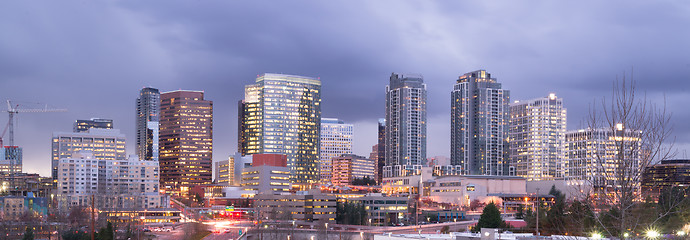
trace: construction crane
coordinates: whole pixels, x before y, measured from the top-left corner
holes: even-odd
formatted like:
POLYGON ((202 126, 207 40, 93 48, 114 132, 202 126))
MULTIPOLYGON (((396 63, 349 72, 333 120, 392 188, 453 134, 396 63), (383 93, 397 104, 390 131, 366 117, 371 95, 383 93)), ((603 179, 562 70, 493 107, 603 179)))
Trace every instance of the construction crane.
MULTIPOLYGON (((16 147, 14 140, 14 120, 15 114, 22 113, 34 113, 57 112, 66 112, 66 109, 59 109, 51 108, 46 104, 41 108, 19 108, 23 106, 19 104, 14 104, 9 100, 7 100, 7 111, 9 115, 8 123, 0 136, 0 147, 4 146, 3 145, 3 138, 6 131, 9 130, 9 146, 16 147)), ((10 168, 10 174, 11 182, 10 189, 14 189, 15 184, 14 183, 15 179, 14 178, 15 166, 17 159, 17 149, 9 152, 10 168)), ((40 105, 35 103, 32 105, 40 105)))

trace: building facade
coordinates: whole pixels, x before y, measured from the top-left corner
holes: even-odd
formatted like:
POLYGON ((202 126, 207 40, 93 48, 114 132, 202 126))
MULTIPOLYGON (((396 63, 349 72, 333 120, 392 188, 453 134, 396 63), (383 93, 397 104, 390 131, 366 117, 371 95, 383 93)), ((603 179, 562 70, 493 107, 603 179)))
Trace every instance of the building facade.
POLYGON ((321 80, 314 78, 301 76, 266 73, 258 77, 255 83, 245 87, 245 99, 240 102, 240 108, 239 139, 238 148, 243 155, 256 154, 285 154, 287 158, 287 165, 290 169, 292 182, 301 189, 308 189, 311 183, 317 182, 320 178, 319 174, 321 105, 321 80))
POLYGON ((386 122, 385 118, 378 118, 378 141, 375 147, 376 157, 372 156, 369 159, 377 159, 377 174, 376 179, 378 184, 382 183, 383 173, 383 169, 385 165, 386 143, 385 145, 386 133, 386 122))
POLYGON ((54 132, 52 138, 52 159, 51 163, 52 167, 52 176, 54 181, 57 181, 58 171, 58 163, 60 159, 67 158, 71 158, 73 153, 80 151, 91 151, 95 159, 108 160, 126 160, 126 140, 125 135, 121 133, 119 129, 106 129, 92 128, 84 132, 54 132))
POLYGON ((37 197, 49 197, 54 188, 53 179, 50 177, 42 177, 35 173, 29 173, 15 172, 14 174, 4 173, 0 173, 0 196, 12 193, 16 195, 26 196, 30 193, 37 197), (15 189, 10 189, 13 184, 15 189))
POLYGON ((16 146, 0 146, 0 173, 21 173, 23 166, 23 148, 16 146))
POLYGON ((167 207, 168 203, 165 196, 159 195, 159 169, 158 162, 150 161, 141 161, 135 156, 125 160, 110 160, 96 159, 90 151, 80 151, 67 158, 60 159, 58 164, 57 197, 60 208, 66 209, 72 206, 85 206, 90 205, 93 196, 96 208, 103 209, 134 208, 139 209, 167 207))
POLYGON ((215 167, 214 182, 223 185, 234 185, 234 160, 233 156, 229 156, 228 160, 220 161, 214 163, 215 167))
POLYGON ((652 165, 646 168, 642 176, 642 188, 643 192, 653 195, 658 195, 664 191, 674 187, 683 188, 690 186, 690 159, 674 159, 672 160, 662 160, 660 163, 652 165))
POLYGON ((136 152, 140 159, 146 160, 159 161, 159 132, 160 110, 161 99, 159 90, 151 87, 146 87, 141 89, 136 102, 136 152))
POLYGON ((583 185, 589 185, 594 188, 603 189, 613 188, 618 185, 619 177, 622 176, 634 177, 641 173, 640 164, 641 148, 640 131, 624 130, 623 125, 617 124, 616 128, 583 129, 566 132, 566 160, 568 164, 565 174, 565 179, 572 183, 582 182, 583 185), (623 156, 620 156, 617 150, 622 145, 624 149, 623 156))
POLYGON ((329 181, 335 185, 350 185, 356 179, 375 179, 376 161, 365 157, 351 154, 347 154, 337 157, 332 158, 332 179, 329 181))
POLYGON ((244 190, 251 191, 255 191, 260 194, 276 194, 289 193, 291 188, 289 168, 287 166, 287 156, 280 154, 254 154, 252 157, 252 167, 243 168, 241 184, 244 190))
POLYGON ((345 154, 352 154, 353 134, 353 125, 344 123, 342 120, 331 118, 321 118, 320 161, 320 177, 322 181, 331 181, 332 165, 332 159, 345 154))
POLYGON ((408 209, 409 199, 408 197, 404 197, 386 196, 380 193, 369 193, 362 197, 354 198, 348 201, 358 204, 363 204, 367 214, 368 224, 371 226, 387 226, 391 223, 397 223, 405 220, 410 213, 408 209))
POLYGON ((259 194, 255 196, 255 208, 257 212, 258 218, 268 222, 273 221, 289 221, 294 220, 297 225, 313 225, 324 223, 334 223, 336 215, 336 197, 322 193, 317 189, 313 189, 309 191, 299 191, 295 194, 284 195, 266 194, 259 194))
POLYGON ((161 188, 167 192, 176 195, 187 195, 191 186, 203 184, 210 184, 212 180, 213 108, 213 102, 204 99, 204 93, 200 91, 192 91, 181 90, 177 91, 161 93, 160 129, 160 154, 159 159, 161 172, 160 174, 161 188))
POLYGON ((416 75, 405 76, 401 74, 392 73, 389 84, 386 88, 385 151, 385 165, 383 171, 383 177, 388 177, 410 175, 418 174, 426 158, 426 133, 427 129, 426 120, 426 111, 427 91, 422 76, 416 75))
POLYGON ((479 70, 461 75, 455 84, 451 96, 451 165, 460 165, 462 175, 510 175, 510 170, 507 155, 508 151, 509 97, 509 91, 501 89, 501 84, 485 70, 479 70))
POLYGON ((112 129, 113 127, 113 119, 108 119, 92 118, 88 120, 76 120, 73 126, 73 132, 85 132, 89 129, 93 128, 108 129, 112 129))
POLYGON ((552 93, 546 97, 525 101, 520 101, 510 104, 510 126, 509 130, 510 162, 515 169, 515 175, 524 177, 529 181, 553 180, 564 177, 565 167, 565 153, 566 110, 563 106, 563 100, 552 93))

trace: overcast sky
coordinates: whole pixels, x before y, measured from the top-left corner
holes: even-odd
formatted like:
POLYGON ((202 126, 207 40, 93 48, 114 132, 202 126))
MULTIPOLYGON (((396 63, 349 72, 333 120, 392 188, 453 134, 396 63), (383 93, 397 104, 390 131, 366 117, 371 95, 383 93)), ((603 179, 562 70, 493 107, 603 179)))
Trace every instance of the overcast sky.
MULTIPOLYGON (((243 86, 253 82, 258 74, 269 72, 319 77, 322 82, 322 116, 340 118, 355 125, 354 153, 367 156, 376 140, 376 120, 384 116, 385 88, 391 72, 422 74, 428 87, 428 156, 449 155, 450 135, 450 92, 457 77, 469 71, 486 69, 511 92, 511 100, 532 99, 554 92, 563 99, 568 111, 568 129, 578 129, 591 102, 610 93, 612 81, 633 69, 639 90, 660 104, 666 95, 667 108, 673 112, 674 134, 682 155, 690 142, 690 27, 690 3, 683 1, 288 1, 3 1, 0 6, 0 99, 47 103, 53 106, 70 109, 65 113, 20 113, 16 133, 17 144, 24 148, 24 171, 50 175, 50 139, 53 131, 70 131, 75 119, 110 118, 127 136, 128 154, 134 154, 134 126, 135 100, 141 87, 150 86, 166 91, 181 89, 204 90, 206 99, 214 101, 214 161, 225 159, 236 150, 237 101, 243 98, 243 86)), ((0 126, 7 124, 7 114, 1 114, 0 126)))

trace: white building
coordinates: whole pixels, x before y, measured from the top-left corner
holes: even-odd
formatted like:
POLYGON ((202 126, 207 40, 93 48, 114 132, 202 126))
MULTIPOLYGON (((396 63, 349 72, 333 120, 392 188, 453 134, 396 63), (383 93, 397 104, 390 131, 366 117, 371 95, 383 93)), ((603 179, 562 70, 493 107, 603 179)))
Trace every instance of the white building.
POLYGON ((287 156, 282 154, 254 154, 252 157, 252 166, 243 169, 241 176, 242 177, 241 184, 244 190, 251 191, 255 191, 259 194, 276 194, 289 193, 292 186, 290 180, 290 170, 287 166, 287 156))
POLYGON ((66 209, 71 206, 83 206, 90 205, 92 196, 95 197, 95 207, 103 210, 112 209, 139 209, 169 207, 167 197, 159 194, 159 169, 158 162, 152 161, 141 161, 135 155, 126 160, 108 160, 96 159, 91 151, 80 151, 67 158, 59 159, 57 179, 57 190, 58 200, 61 208, 66 209))
POLYGON ((641 132, 629 130, 625 131, 621 124, 617 124, 614 129, 584 129, 566 132, 566 159, 568 163, 565 175, 567 181, 573 183, 580 182, 584 185, 589 185, 595 188, 616 186, 617 176, 624 174, 628 176, 636 176, 640 168, 641 142, 640 138, 641 132), (621 141, 623 142, 625 151, 622 158, 626 162, 620 162, 618 152, 621 141), (620 169, 633 172, 622 173, 620 169))
POLYGON ((330 181, 332 176, 332 160, 334 157, 338 157, 344 154, 352 154, 353 134, 353 125, 344 123, 344 121, 333 118, 321 118, 320 163, 320 177, 322 181, 330 181))
POLYGON ((552 93, 545 97, 524 101, 520 101, 510 104, 510 122, 509 137, 511 166, 515 167, 515 175, 524 177, 529 181, 551 180, 564 177, 565 167, 565 142, 566 120, 566 110, 563 106, 562 100, 552 93))
POLYGON ((230 155, 227 160, 215 162, 214 171, 214 178, 216 182, 223 185, 234 186, 240 186, 241 182, 241 175, 244 168, 251 167, 252 163, 252 155, 243 156, 239 153, 235 153, 234 155, 230 155))
POLYGON ((72 158, 72 154, 81 151, 91 151, 94 159, 105 160, 126 160, 126 140, 125 135, 121 133, 119 129, 108 129, 92 128, 84 132, 54 132, 52 138, 52 174, 53 180, 57 180, 59 159, 72 158))

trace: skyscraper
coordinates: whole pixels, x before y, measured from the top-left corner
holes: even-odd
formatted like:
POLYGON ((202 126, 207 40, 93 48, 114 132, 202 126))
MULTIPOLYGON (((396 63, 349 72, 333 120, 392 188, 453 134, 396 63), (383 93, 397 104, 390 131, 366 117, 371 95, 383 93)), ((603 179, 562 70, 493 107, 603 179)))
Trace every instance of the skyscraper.
POLYGON ((212 183, 212 167, 213 105, 212 101, 205 100, 203 91, 193 91, 179 90, 161 93, 160 128, 160 155, 159 159, 161 172, 160 173, 161 188, 170 193, 174 194, 187 195, 191 187, 195 185, 212 183))
POLYGON ((452 92, 451 103, 451 165, 459 166, 459 173, 467 175, 509 175, 510 172, 507 153, 508 152, 509 102, 509 91, 501 89, 501 85, 486 70, 478 70, 461 75, 456 83, 452 92))
POLYGON ((509 131, 510 157, 511 166, 515 167, 515 175, 525 177, 528 181, 553 180, 564 176, 565 164, 565 142, 566 120, 566 110, 563 106, 562 100, 552 93, 546 97, 525 101, 518 101, 510 104, 510 127, 509 131))
POLYGON ((322 181, 331 181, 332 167, 331 161, 334 157, 338 157, 344 154, 352 154, 353 132, 353 125, 344 123, 344 121, 333 118, 321 118, 320 147, 320 176, 322 181))
POLYGON ((321 83, 319 79, 301 76, 267 73, 257 77, 255 84, 247 85, 245 89, 245 99, 240 104, 240 108, 239 140, 238 149, 243 155, 260 153, 273 154, 287 154, 287 164, 291 172, 291 180, 298 188, 307 189, 309 184, 319 180, 319 171, 318 167, 320 139, 321 97, 321 83))
POLYGON ((386 137, 386 125, 385 118, 379 118, 378 123, 378 142, 375 146, 376 148, 376 152, 377 156, 371 156, 371 159, 375 159, 376 163, 376 170, 377 172, 376 177, 377 183, 381 184, 383 176, 383 169, 385 165, 385 152, 386 146, 385 141, 386 137))
POLYGON ((73 127, 73 132, 86 132, 87 130, 92 128, 111 129, 113 128, 113 120, 111 119, 106 119, 92 118, 88 120, 76 120, 73 127))
POLYGON ((391 73, 389 85, 386 87, 385 152, 385 165, 383 171, 383 177, 391 177, 417 174, 421 169, 422 165, 426 158, 426 101, 427 97, 426 86, 423 82, 422 76, 418 75, 403 76, 402 74, 391 73))
POLYGON ((147 87, 140 90, 139 98, 137 98, 136 119, 136 144, 137 154, 140 159, 158 161, 159 159, 159 132, 160 110, 160 94, 158 89, 147 87))

